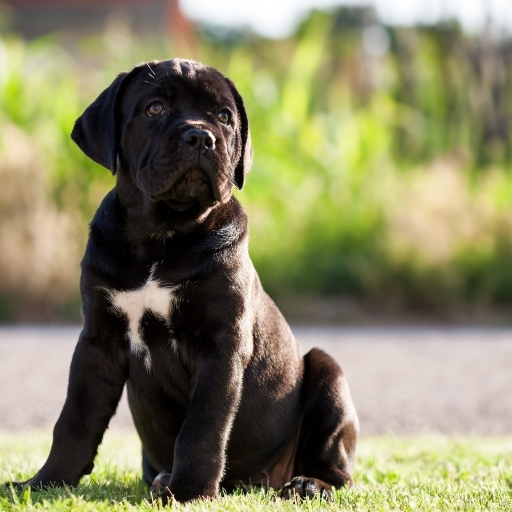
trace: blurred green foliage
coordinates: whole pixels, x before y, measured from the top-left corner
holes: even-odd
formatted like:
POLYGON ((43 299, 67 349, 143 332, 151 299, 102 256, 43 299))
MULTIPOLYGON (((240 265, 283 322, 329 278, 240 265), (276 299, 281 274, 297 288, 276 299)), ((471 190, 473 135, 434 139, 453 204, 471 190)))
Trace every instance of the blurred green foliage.
MULTIPOLYGON (((335 14, 315 13, 303 23, 295 37, 280 42, 249 37, 231 41, 200 40, 192 57, 216 67, 234 80, 244 97, 250 117, 255 159, 245 190, 238 195, 248 211, 251 223, 251 255, 267 290, 279 300, 291 296, 348 296, 375 307, 429 311, 450 311, 460 307, 489 308, 512 304, 512 188, 509 114, 512 107, 512 51, 510 42, 466 36, 454 25, 411 29, 376 28, 389 40, 388 52, 365 51, 363 20, 344 23, 346 10, 335 14)), ((45 179, 40 191, 56 216, 68 215, 71 235, 54 241, 68 246, 70 273, 62 273, 62 262, 37 286, 32 286, 11 270, 13 258, 0 260, 0 314, 7 318, 68 318, 71 303, 75 305, 79 257, 86 239, 86 226, 103 195, 115 183, 109 173, 83 156, 68 137, 74 121, 119 72, 145 60, 170 58, 175 55, 170 43, 162 41, 139 41, 128 34, 105 33, 65 46, 56 37, 26 43, 13 35, 0 38, 0 175, 7 188, 24 197, 27 180, 45 179), (16 165, 16 146, 23 137, 22 154, 16 165)), ((1 220, 22 232, 28 219, 0 193, 1 220)), ((49 237, 44 228, 24 237, 29 241, 19 245, 19 261, 32 257, 21 254, 36 246, 36 237, 49 237)), ((0 251, 10 242, 0 226, 0 251)), ((25 207, 29 210, 34 201, 29 198, 25 207)))

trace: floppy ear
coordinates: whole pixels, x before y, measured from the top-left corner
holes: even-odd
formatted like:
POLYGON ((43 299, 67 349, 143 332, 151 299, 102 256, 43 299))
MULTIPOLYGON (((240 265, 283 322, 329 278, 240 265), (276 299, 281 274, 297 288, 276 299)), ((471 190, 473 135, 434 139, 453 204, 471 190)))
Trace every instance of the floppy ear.
POLYGON ((72 131, 71 137, 84 153, 94 161, 111 170, 112 174, 116 174, 117 166, 117 158, 119 138, 119 107, 122 88, 123 90, 128 82, 127 78, 133 71, 129 73, 125 72, 120 73, 110 86, 101 93, 98 97, 84 112, 76 121, 72 131))
POLYGON ((240 190, 243 188, 246 176, 250 169, 252 163, 253 153, 249 128, 249 124, 247 115, 242 98, 232 80, 226 79, 230 87, 236 103, 241 124, 240 132, 241 140, 241 155, 238 163, 235 169, 235 185, 240 190))

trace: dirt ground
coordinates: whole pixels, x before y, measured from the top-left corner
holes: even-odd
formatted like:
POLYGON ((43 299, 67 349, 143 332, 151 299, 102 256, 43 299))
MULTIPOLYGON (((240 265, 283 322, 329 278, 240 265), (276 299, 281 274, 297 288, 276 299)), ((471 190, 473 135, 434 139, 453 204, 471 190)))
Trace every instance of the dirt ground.
MULTIPOLYGON (((369 436, 382 434, 407 435, 430 434, 499 436, 512 434, 512 329, 465 328, 293 328, 305 352, 315 345, 332 354, 340 363, 349 381, 361 424, 362 435, 369 436)), ((80 329, 76 327, 0 327, 0 430, 9 431, 44 430, 51 431, 64 401, 70 360, 80 329)), ((134 429, 124 395, 117 413, 110 425, 110 429, 134 429)))

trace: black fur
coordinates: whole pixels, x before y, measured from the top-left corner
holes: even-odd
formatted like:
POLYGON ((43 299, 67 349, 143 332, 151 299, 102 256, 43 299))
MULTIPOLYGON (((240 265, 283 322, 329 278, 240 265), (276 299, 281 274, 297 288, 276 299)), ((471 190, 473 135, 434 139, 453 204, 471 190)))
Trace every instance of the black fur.
POLYGON ((232 194, 233 187, 242 188, 251 163, 252 153, 247 117, 243 102, 233 83, 211 68, 195 62, 176 59, 142 65, 118 77, 77 120, 72 137, 86 154, 118 175, 115 189, 106 196, 92 221, 89 240, 82 264, 81 288, 84 326, 72 360, 67 398, 54 430, 53 443, 47 462, 33 478, 17 485, 76 485, 84 474, 91 473, 97 449, 126 385, 132 415, 143 446, 143 477, 150 485, 160 471, 168 472, 154 482, 165 502, 172 497, 180 501, 217 496, 221 485, 228 489, 239 484, 262 484, 283 489, 283 497, 306 496, 319 493, 329 498, 330 488, 351 484, 358 424, 348 387, 337 362, 316 348, 304 357, 283 316, 263 290, 248 255, 247 215, 232 194), (166 314, 147 306, 136 330, 129 331, 129 311, 114 307, 115 298, 126 292, 142 289, 150 279, 174 301, 166 314))

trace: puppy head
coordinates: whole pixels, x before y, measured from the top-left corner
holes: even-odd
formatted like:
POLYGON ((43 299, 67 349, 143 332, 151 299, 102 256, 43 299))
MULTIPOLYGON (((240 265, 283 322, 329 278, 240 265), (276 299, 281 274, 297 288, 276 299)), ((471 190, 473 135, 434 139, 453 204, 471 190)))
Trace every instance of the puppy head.
POLYGON ((252 161, 252 153, 248 121, 242 98, 232 82, 215 69, 193 61, 175 59, 139 65, 128 73, 121 73, 107 89, 90 105, 76 122, 71 136, 85 154, 114 173, 118 172, 124 185, 135 185, 147 203, 164 204, 170 212, 186 212, 199 217, 212 208, 229 200, 234 186, 241 190, 252 161))

